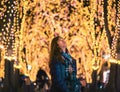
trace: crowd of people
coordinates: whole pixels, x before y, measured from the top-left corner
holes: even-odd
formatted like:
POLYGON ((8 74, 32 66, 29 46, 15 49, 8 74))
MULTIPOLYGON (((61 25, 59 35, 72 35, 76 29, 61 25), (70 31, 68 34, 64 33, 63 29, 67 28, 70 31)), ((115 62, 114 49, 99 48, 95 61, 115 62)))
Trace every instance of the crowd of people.
MULTIPOLYGON (((19 83, 19 87, 18 88, 15 92, 53 92, 55 91, 50 91, 51 89, 52 82, 48 77, 45 71, 45 70, 40 69, 37 74, 36 76, 36 80, 35 81, 31 81, 29 77, 29 76, 24 75, 20 75, 19 83)), ((109 74, 109 70, 106 64, 102 67, 104 67, 104 71, 101 71, 100 77, 101 75, 101 77, 98 81, 97 79, 96 86, 91 83, 91 84, 86 82, 86 79, 81 77, 79 78, 78 79, 79 84, 80 82, 79 87, 80 85, 80 90, 77 92, 93 92, 93 90, 97 90, 94 92, 104 92, 104 90, 108 82, 109 74)), ((4 78, 0 78, 0 92, 8 92, 4 89, 6 88, 4 84, 4 78)), ((53 88, 61 83, 61 82, 58 81, 56 85, 53 85, 53 88)), ((62 90, 62 86, 60 86, 59 90, 62 90)), ((10 89, 13 91, 7 91, 9 92, 13 92, 14 89, 10 89)), ((61 91, 59 92, 63 92, 65 91, 61 91)), ((55 76, 57 77, 61 76, 59 75, 60 76, 55 76)), ((54 76, 56 75, 55 73, 54 76)), ((59 71, 58 73, 60 73, 59 71)), ((66 89, 67 91, 67 88, 66 89)))

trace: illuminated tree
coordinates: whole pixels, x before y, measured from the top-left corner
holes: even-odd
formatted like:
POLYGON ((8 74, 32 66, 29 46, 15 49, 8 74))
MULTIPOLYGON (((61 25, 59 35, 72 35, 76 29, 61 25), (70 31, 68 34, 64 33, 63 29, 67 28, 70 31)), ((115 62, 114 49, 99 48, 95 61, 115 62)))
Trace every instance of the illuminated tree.
MULTIPOLYGON (((27 66, 25 65, 29 65, 33 66, 31 71, 24 70, 24 72, 28 72, 28 73, 36 75, 36 71, 33 70, 37 70, 43 65, 45 65, 45 67, 48 67, 49 55, 49 51, 50 43, 52 39, 55 35, 59 35, 63 37, 64 37, 67 42, 68 48, 73 57, 77 60, 78 69, 80 69, 77 74, 79 74, 83 73, 85 77, 86 75, 87 82, 91 82, 91 75, 93 70, 100 69, 102 62, 103 58, 103 53, 108 54, 110 53, 108 44, 101 44, 104 43, 108 43, 107 40, 106 33, 104 27, 104 22, 103 17, 104 19, 103 12, 103 2, 102 0, 98 2, 97 0, 93 1, 90 2, 90 5, 86 6, 82 6, 84 2, 75 0, 69 1, 58 1, 60 0, 52 1, 37 1, 37 0, 33 2, 28 0, 29 1, 21 1, 21 8, 23 12, 22 16, 21 29, 20 40, 19 59, 21 64, 25 67, 27 66)), ((49 71, 49 67, 48 70, 46 71, 49 71)))
POLYGON ((113 5, 115 5, 116 13, 116 17, 115 15, 116 20, 113 22, 117 25, 113 27, 115 28, 114 29, 115 31, 113 37, 112 37, 108 28, 106 26, 106 31, 110 34, 108 36, 109 44, 111 48, 111 53, 112 57, 116 59, 117 60, 112 60, 115 61, 111 63, 111 65, 110 72, 111 70, 110 75, 109 82, 106 88, 106 91, 113 92, 119 92, 120 88, 119 90, 119 86, 120 82, 119 83, 120 78, 119 73, 120 69, 118 68, 120 68, 119 63, 119 53, 120 53, 118 48, 120 47, 119 42, 120 33, 119 35, 120 29, 119 27, 120 23, 120 15, 119 17, 120 11, 120 1, 119 0, 115 0, 113 5), (112 38, 113 38, 112 44, 110 43, 112 38))
POLYGON ((92 83, 92 79, 91 76, 93 71, 94 71, 98 72, 96 74, 98 75, 101 69, 102 65, 105 61, 103 57, 106 55, 110 55, 111 53, 111 48, 115 45, 111 46, 112 42, 112 40, 111 40, 115 35, 115 21, 116 17, 114 17, 116 13, 115 4, 115 0, 107 0, 106 1, 100 0, 19 0, 15 0, 14 9, 12 8, 15 11, 14 14, 10 11, 9 10, 5 4, 9 0, 4 0, 0 3, 2 4, 2 8, 0 8, 0 10, 5 10, 0 13, 0 17, 4 24, 3 27, 0 27, 2 31, 1 30, 2 35, 1 39, 3 44, 5 48, 5 57, 6 55, 9 60, 8 53, 8 47, 11 46, 12 50, 12 55, 9 57, 16 57, 15 60, 15 65, 14 63, 15 68, 19 68, 21 73, 26 74, 28 74, 32 80, 35 80, 37 71, 38 71, 40 67, 44 68, 44 69, 47 73, 49 76, 49 65, 48 67, 49 59, 49 53, 50 49, 49 49, 52 38, 57 35, 64 37, 67 43, 70 54, 77 60, 78 75, 82 74, 86 79, 88 83, 92 83), (14 19, 4 23, 4 21, 7 21, 5 17, 6 15, 6 11, 9 16, 10 14, 14 15, 14 19), (7 45, 10 39, 13 41, 12 45, 7 45), (8 26, 8 25, 14 25, 10 27, 8 26), (6 35, 11 34, 10 37, 6 35), (12 32, 11 29, 9 28, 13 28, 12 32), (108 5, 107 3, 109 1, 108 5), (108 10, 108 12, 105 11, 108 10))

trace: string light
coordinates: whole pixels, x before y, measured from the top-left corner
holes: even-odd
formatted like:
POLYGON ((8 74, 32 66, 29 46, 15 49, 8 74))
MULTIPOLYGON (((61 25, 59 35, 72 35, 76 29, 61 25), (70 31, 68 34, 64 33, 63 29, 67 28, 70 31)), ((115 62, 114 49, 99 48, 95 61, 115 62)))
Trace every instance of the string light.
MULTIPOLYGON (((3 11, 0 13, 0 18, 2 21, 2 25, 4 25, 0 27, 2 27, 2 32, 1 30, 2 36, 0 37, 2 41, 0 43, 4 45, 4 55, 2 55, 3 60, 3 62, 5 58, 8 59, 12 60, 11 59, 17 60, 14 58, 12 57, 16 57, 14 53, 15 51, 14 52, 15 45, 15 41, 16 35, 14 33, 19 30, 15 28, 17 27, 15 26, 19 26, 18 23, 19 22, 13 21, 16 19, 17 20, 19 19, 15 17, 16 15, 16 9, 20 9, 15 7, 18 7, 18 3, 15 3, 19 1, 17 0, 11 1, 7 0, 2 0, 0 3, 0 4, 2 7, 0 9, 1 10, 3 11), (13 51, 8 51, 11 49, 13 51)), ((1 64, 0 67, 0 71, 1 71, 0 74, 0 78, 1 76, 4 77, 4 74, 2 74, 4 71, 4 67, 1 68, 1 64)), ((3 63, 2 65, 4 66, 4 65, 3 63)))
MULTIPOLYGON (((28 74, 32 80, 35 80, 36 75, 38 68, 44 66, 46 67, 45 71, 49 74, 49 69, 48 65, 49 57, 49 51, 50 43, 55 34, 59 35, 58 34, 63 37, 64 37, 68 45, 68 49, 69 49, 72 55, 77 61, 78 69, 80 65, 84 66, 80 72, 78 70, 79 74, 84 72, 81 71, 84 71, 86 75, 85 75, 88 83, 92 83, 91 77, 92 71, 100 69, 100 63, 104 61, 102 57, 103 57, 103 51, 106 55, 111 53, 110 52, 110 51, 108 43, 104 27, 104 18, 103 7, 104 1, 102 0, 86 0, 89 1, 89 5, 85 7, 83 7, 83 2, 79 2, 78 0, 74 0, 73 4, 73 0, 69 1, 66 1, 69 3, 63 3, 59 0, 45 0, 47 1, 41 0, 34 0, 33 2, 30 0, 20 0, 20 2, 17 1, 19 0, 15 0, 11 3, 7 0, 3 0, 3 2, 4 10, 0 16, 0 17, 3 21, 2 36, 3 42, 5 49, 5 58, 7 58, 11 60, 11 57, 16 57, 16 61, 20 62, 19 63, 15 65, 15 68, 19 68, 20 70, 22 69, 24 74, 28 74), (11 56, 9 56, 8 49, 10 45, 12 41, 12 52, 11 56), (27 65, 31 65, 31 71, 28 72, 27 67, 26 69, 26 63, 27 63, 27 65), (80 58, 81 58, 81 62, 79 65, 78 60, 80 58), (96 17, 97 21, 95 24, 94 18, 96 17), (7 5, 5 5, 5 2, 8 2, 7 5), (59 4, 63 4, 62 6, 59 4), (20 23, 21 20, 21 25, 20 23), (102 28, 102 33, 101 31, 102 28)), ((109 0, 109 2, 108 9, 109 7, 108 13, 109 25, 111 25, 115 26, 114 21, 112 24, 112 16, 110 16, 115 14, 115 12, 111 12, 112 7, 111 4, 116 0, 109 0)), ((114 50, 112 50, 112 53, 114 53, 114 50)), ((114 5, 113 9, 114 11, 114 5)), ((116 39, 113 40, 116 41, 116 39)))
MULTIPOLYGON (((100 54, 102 49, 107 53, 109 54, 109 48, 106 52, 106 48, 108 48, 108 44, 101 46, 102 42, 107 43, 107 39, 105 35, 105 31, 101 36, 99 30, 101 29, 98 29, 98 34, 99 34, 98 38, 100 39, 96 40, 95 35, 96 34, 94 30, 94 17, 92 16, 95 16, 97 8, 97 5, 98 5, 98 13, 101 14, 102 12, 102 18, 100 14, 98 17, 99 22, 100 21, 101 25, 100 24, 101 28, 104 24, 103 20, 100 20, 101 19, 103 18, 103 3, 102 5, 100 4, 104 2, 102 1, 104 0, 99 0, 99 4, 98 4, 96 4, 98 0, 93 0, 95 1, 90 1, 90 6, 88 7, 84 7, 83 9, 83 3, 78 2, 80 1, 75 1, 76 4, 74 5, 75 9, 75 11, 73 8, 71 15, 66 17, 67 13, 68 15, 67 5, 66 8, 62 7, 63 6, 59 7, 59 5, 57 1, 52 2, 53 5, 54 5, 55 2, 58 6, 56 9, 56 11, 52 12, 52 9, 56 8, 54 6, 53 7, 49 1, 45 2, 46 1, 41 1, 41 5, 43 6, 37 6, 33 3, 29 1, 25 1, 21 2, 23 5, 23 16, 20 34, 20 51, 23 51, 24 45, 26 50, 26 51, 25 55, 23 52, 19 52, 21 56, 19 57, 23 57, 27 58, 24 60, 31 65, 33 67, 30 73, 28 74, 32 75, 34 70, 38 70, 41 65, 45 63, 46 65, 46 67, 48 67, 46 63, 45 62, 49 61, 48 59, 48 55, 49 51, 47 48, 49 48, 50 42, 53 37, 54 37, 55 33, 59 34, 64 37, 65 37, 68 45, 68 48, 71 48, 73 46, 74 53, 71 54, 77 59, 80 58, 82 58, 82 63, 84 67, 85 69, 87 80, 87 82, 91 82, 91 76, 93 69, 97 69, 100 68, 100 65, 99 65, 101 58, 98 58, 101 56, 102 58, 102 54, 100 54), (75 51, 75 49, 82 49, 83 52, 85 52, 85 55, 81 56, 80 51, 75 51), (75 39, 78 39, 78 42, 73 44, 74 43, 70 43, 75 41, 75 39), (54 17, 56 14, 58 18, 56 20, 54 17), (97 65, 98 66, 94 66, 94 65, 95 61, 97 65), (34 67, 35 64, 39 65, 37 66, 39 67, 34 67), (87 43, 85 38, 89 39, 87 43), (94 53, 90 53, 92 52, 91 49, 93 49, 94 53), (84 40, 84 44, 80 42, 84 40), (66 32, 64 32, 64 30, 69 30, 66 32), (31 8, 35 6, 37 7, 35 8, 31 8), (69 36, 70 33, 73 36, 69 36), (44 49, 42 53, 41 49, 44 49), (99 53, 99 57, 98 57, 97 53, 99 53), (86 50, 84 47, 84 46, 87 48, 86 50), (83 61, 87 63, 85 63, 83 64, 83 61), (33 64, 32 62, 37 62, 33 64), (65 14, 64 11, 67 11, 65 14), (91 61, 93 61, 92 65, 91 62, 91 61), (29 2, 29 6, 27 5, 29 2), (63 32, 61 31, 63 28, 63 32), (47 45, 45 44, 47 41, 47 45), (96 62, 96 60, 97 60, 99 61, 96 62), (68 20, 68 21, 65 20, 69 19, 68 20), (41 64, 38 63, 41 62, 41 64), (80 22, 83 21, 85 22, 80 22), (75 21, 75 26, 74 24, 75 21), (90 48, 89 46, 90 43, 90 48), (45 48, 42 47, 47 47, 45 48), (102 48, 104 47, 105 49, 102 48), (35 49, 37 48, 38 50, 35 49), (91 54, 86 54, 89 53, 91 54), (95 60, 92 59, 94 58, 95 60), (41 11, 42 9, 42 13, 41 11), (57 11, 58 9, 58 13, 57 11), (90 9, 90 13, 89 11, 90 9), (83 35, 83 39, 82 37, 83 35), (80 40, 79 38, 80 36, 80 40), (101 43, 100 41, 101 39, 101 43)), ((21 65, 23 61, 21 58, 19 58, 21 65)), ((35 77, 36 76, 31 76, 32 78, 30 79, 34 79, 35 77)), ((35 1, 35 3, 39 3, 40 2, 35 1)), ((36 72, 34 72, 34 75, 36 75, 36 72)), ((47 72, 50 70, 46 70, 47 72)), ((104 31, 104 27, 103 30, 104 31)))
POLYGON ((120 21, 119 23, 120 19, 120 14, 119 16, 120 12, 120 1, 118 1, 118 5, 117 10, 118 8, 117 14, 116 23, 116 27, 115 34, 113 39, 112 50, 112 54, 113 58, 117 59, 117 48, 116 48, 118 44, 118 41, 120 34, 119 35, 120 30, 119 25, 120 27, 120 21))

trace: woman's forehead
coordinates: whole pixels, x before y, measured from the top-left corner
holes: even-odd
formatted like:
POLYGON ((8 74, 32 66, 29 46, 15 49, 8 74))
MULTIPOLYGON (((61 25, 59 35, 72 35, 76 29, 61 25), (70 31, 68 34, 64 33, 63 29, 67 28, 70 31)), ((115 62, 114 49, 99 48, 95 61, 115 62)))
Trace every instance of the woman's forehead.
POLYGON ((64 40, 64 38, 60 37, 59 36, 59 40, 64 40))

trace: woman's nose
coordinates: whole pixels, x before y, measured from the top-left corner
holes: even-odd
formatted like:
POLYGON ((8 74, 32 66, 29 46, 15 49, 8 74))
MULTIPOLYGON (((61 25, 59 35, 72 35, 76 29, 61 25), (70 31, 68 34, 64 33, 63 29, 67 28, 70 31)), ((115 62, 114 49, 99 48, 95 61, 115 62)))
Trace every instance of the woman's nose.
POLYGON ((67 42, 63 41, 64 44, 67 44, 65 43, 67 42))

